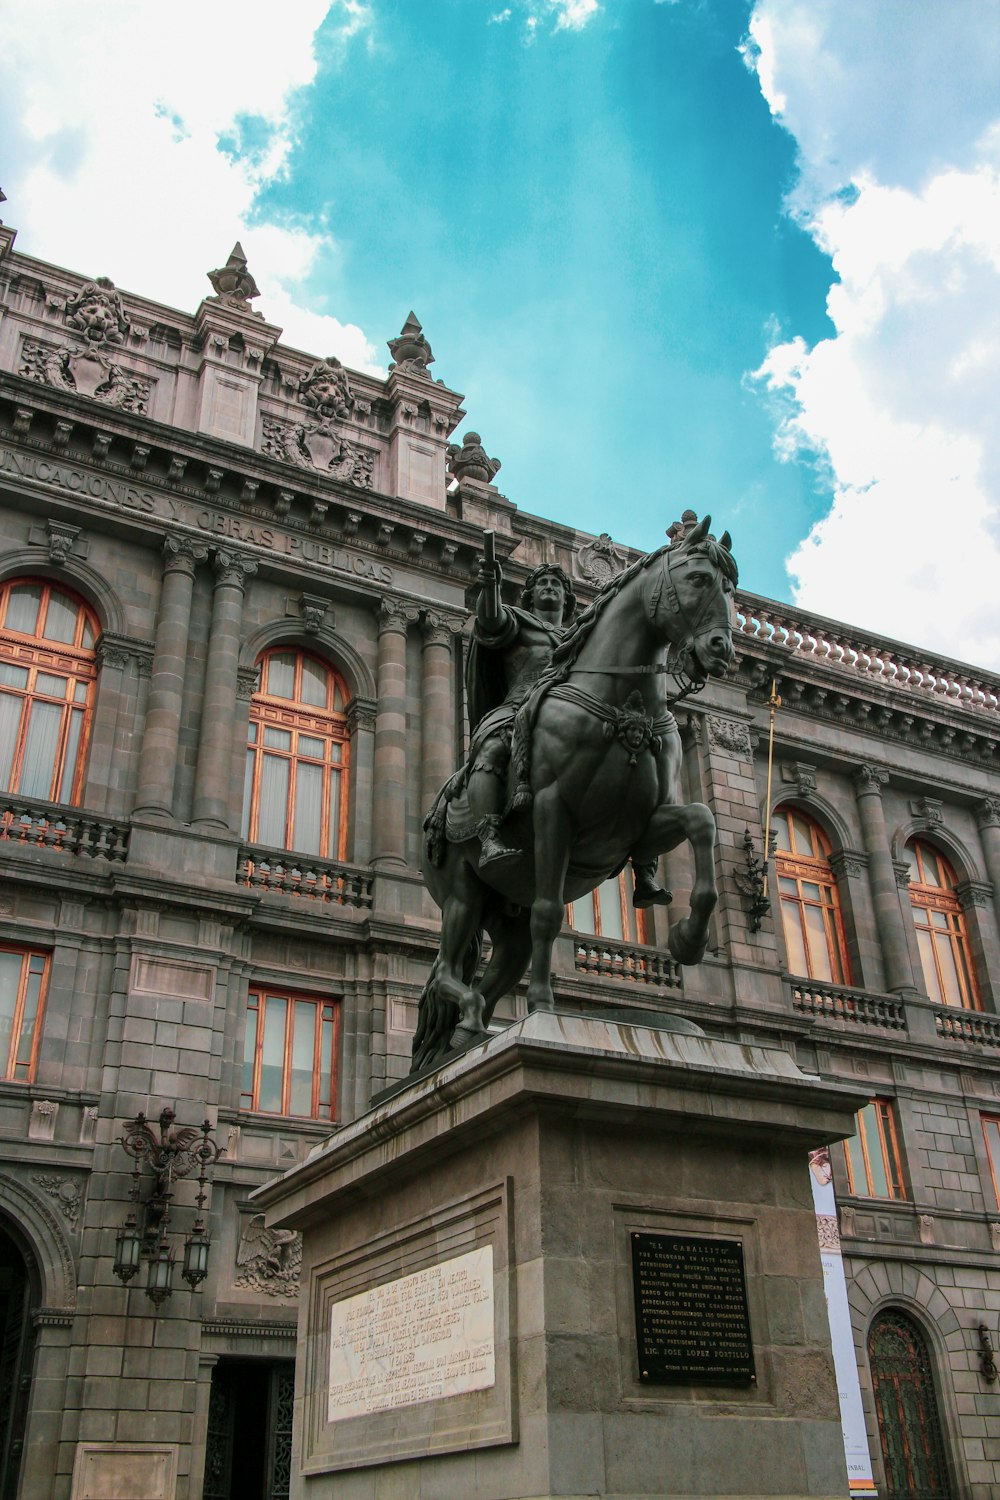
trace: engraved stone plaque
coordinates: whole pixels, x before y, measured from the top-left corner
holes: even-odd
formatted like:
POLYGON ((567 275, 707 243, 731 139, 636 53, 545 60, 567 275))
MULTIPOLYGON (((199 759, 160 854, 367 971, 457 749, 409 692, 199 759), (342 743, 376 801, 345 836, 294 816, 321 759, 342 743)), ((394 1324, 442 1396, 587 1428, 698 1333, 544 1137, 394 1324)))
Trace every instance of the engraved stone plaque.
POLYGON ((742 1244, 739 1240, 634 1232, 630 1235, 640 1381, 651 1384, 691 1384, 746 1385, 756 1381, 747 1301, 742 1244))
POLYGON ((493 1249, 488 1245, 334 1303, 330 1311, 330 1347, 327 1421, 332 1422, 488 1388, 495 1384, 493 1249))

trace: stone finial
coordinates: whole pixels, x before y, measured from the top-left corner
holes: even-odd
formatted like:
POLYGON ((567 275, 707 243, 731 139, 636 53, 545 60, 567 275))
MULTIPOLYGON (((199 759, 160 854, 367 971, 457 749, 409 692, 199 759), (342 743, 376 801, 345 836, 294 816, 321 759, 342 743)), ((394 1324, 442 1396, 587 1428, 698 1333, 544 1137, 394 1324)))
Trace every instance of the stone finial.
POLYGON ((331 355, 317 362, 298 382, 298 395, 301 402, 321 418, 348 417, 355 402, 346 372, 340 360, 331 355))
POLYGON ((130 327, 120 295, 109 278, 102 276, 93 281, 87 281, 74 296, 67 299, 65 306, 65 320, 67 325, 83 336, 88 345, 98 349, 123 344, 130 327))
POLYGON ((498 459, 488 457, 481 443, 480 435, 472 430, 464 435, 461 446, 457 444, 449 444, 446 450, 448 470, 457 480, 469 479, 484 483, 490 484, 502 465, 498 459))
POLYGON ((422 326, 413 311, 411 310, 399 335, 387 344, 394 363, 389 367, 415 374, 426 373, 427 368, 434 360, 431 348, 422 331, 422 326))
POLYGON ((206 273, 215 292, 222 301, 230 306, 246 308, 250 301, 260 295, 258 287, 248 268, 247 259, 240 243, 236 241, 225 266, 206 273))
POLYGON ((667 529, 666 534, 672 546, 679 546, 697 523, 698 519, 697 514, 693 509, 688 508, 683 511, 680 520, 674 522, 667 529))

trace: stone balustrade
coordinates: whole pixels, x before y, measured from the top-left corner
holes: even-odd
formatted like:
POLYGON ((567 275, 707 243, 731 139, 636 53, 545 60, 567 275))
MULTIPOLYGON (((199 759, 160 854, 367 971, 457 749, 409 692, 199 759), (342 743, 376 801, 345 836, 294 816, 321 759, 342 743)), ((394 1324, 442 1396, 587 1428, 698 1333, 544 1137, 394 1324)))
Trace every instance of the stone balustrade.
POLYGON ((831 1019, 864 1026, 872 1026, 903 1032, 907 1030, 903 1001, 899 998, 813 980, 795 978, 788 981, 793 1007, 804 1014, 820 1019, 831 1019))
POLYGON ((13 795, 2 795, 0 799, 0 841, 37 849, 51 849, 63 853, 106 859, 117 862, 124 861, 127 855, 130 831, 127 824, 107 819, 85 811, 35 799, 26 799, 13 795))
POLYGON ((584 941, 577 937, 573 939, 576 971, 606 978, 622 979, 667 988, 681 988, 680 968, 669 955, 653 948, 597 939, 584 941))
POLYGON ((811 660, 817 665, 841 670, 855 679, 910 693, 931 697, 951 706, 1000 717, 1000 682, 977 671, 928 653, 915 654, 903 644, 870 636, 860 637, 846 634, 838 624, 742 591, 737 596, 737 633, 760 643, 778 647, 811 660))
POLYGON ((988 1016, 978 1012, 951 1008, 944 1008, 937 1011, 935 1018, 937 1035, 952 1041, 969 1042, 992 1047, 1000 1047, 1000 1017, 988 1016))
POLYGON ((369 869, 339 862, 269 850, 253 846, 242 846, 238 853, 237 882, 255 890, 281 893, 323 903, 360 908, 371 908, 373 877, 369 869))

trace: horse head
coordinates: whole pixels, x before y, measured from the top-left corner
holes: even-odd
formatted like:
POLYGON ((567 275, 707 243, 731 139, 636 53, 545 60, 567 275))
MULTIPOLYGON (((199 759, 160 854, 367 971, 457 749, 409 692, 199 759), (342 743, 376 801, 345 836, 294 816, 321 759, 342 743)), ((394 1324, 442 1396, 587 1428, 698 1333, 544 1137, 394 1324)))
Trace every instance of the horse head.
POLYGON ((682 670, 696 682, 725 675, 735 656, 732 637, 734 593, 738 575, 728 531, 717 541, 709 535, 711 516, 706 516, 679 541, 661 551, 661 572, 650 601, 650 615, 655 628, 675 646, 682 670))

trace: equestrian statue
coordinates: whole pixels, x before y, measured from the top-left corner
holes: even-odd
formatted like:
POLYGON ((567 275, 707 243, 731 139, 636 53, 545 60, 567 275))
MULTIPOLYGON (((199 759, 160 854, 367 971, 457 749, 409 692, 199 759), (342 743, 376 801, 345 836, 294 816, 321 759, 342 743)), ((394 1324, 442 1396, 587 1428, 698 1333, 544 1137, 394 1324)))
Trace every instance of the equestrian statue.
POLYGON ((616 575, 579 616, 570 580, 559 566, 545 563, 529 574, 517 609, 501 601, 502 572, 488 531, 466 678, 471 738, 468 760, 443 787, 425 821, 425 884, 443 913, 440 947, 421 997, 411 1071, 418 1071, 484 1039, 497 1001, 518 983, 529 963, 528 1011, 554 1009, 550 957, 569 902, 579 899, 632 863, 636 907, 670 901, 654 877, 659 856, 688 839, 696 866, 688 916, 671 925, 667 948, 680 965, 700 963, 707 947, 709 918, 718 900, 714 871, 715 823, 708 806, 680 802, 681 738, 670 704, 727 672, 733 661, 733 598, 738 575, 728 532, 717 540, 709 534, 710 516, 698 522, 688 511, 669 542, 616 575), (493 942, 489 961, 479 977, 484 931, 493 942))

